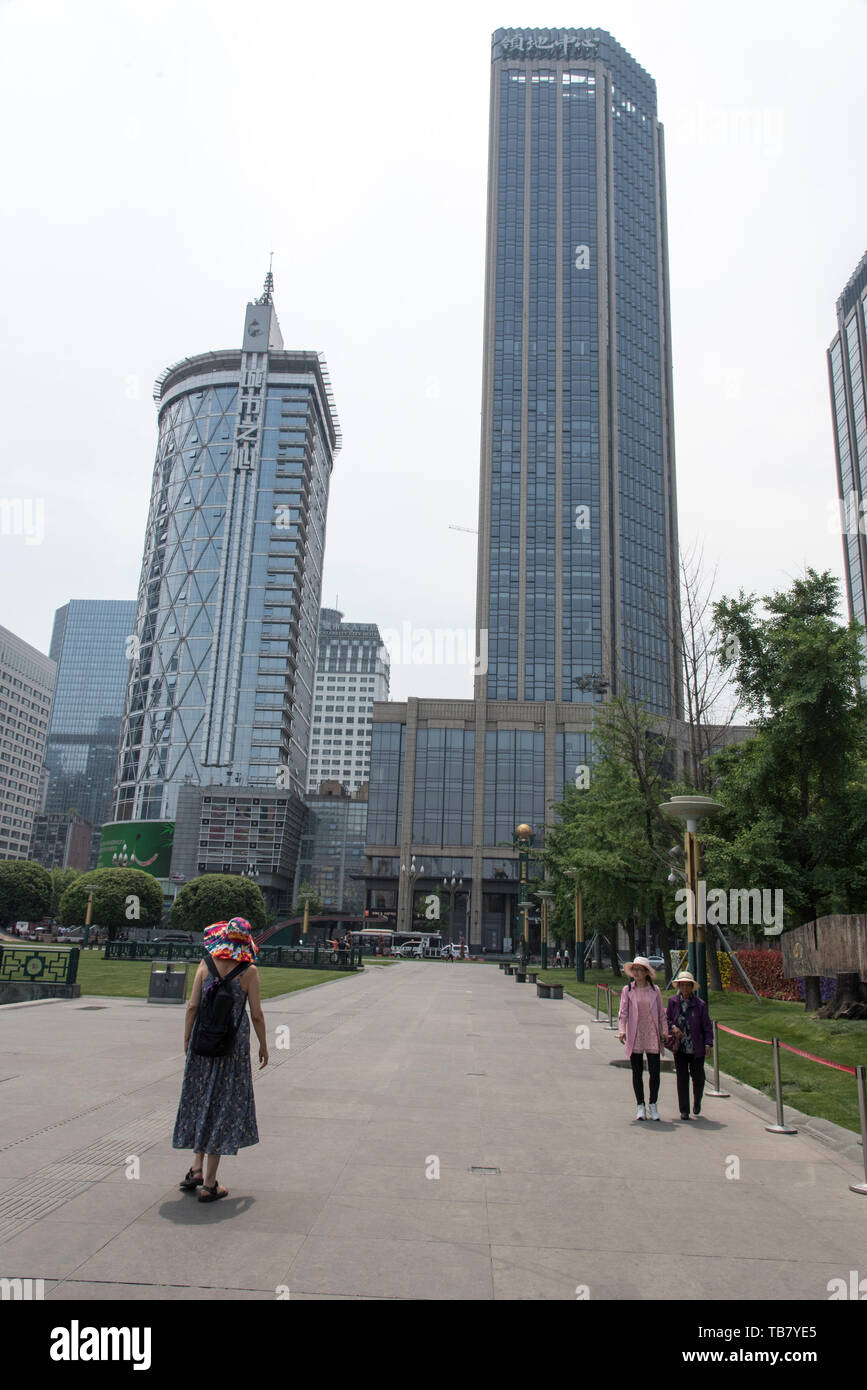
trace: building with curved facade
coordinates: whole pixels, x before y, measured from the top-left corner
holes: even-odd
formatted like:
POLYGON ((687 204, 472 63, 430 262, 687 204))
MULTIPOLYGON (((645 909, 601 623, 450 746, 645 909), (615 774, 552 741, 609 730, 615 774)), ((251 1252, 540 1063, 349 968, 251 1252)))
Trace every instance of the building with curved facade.
MULTIPOLYGON (((138 598, 115 794, 115 820, 175 819, 180 789, 221 785, 291 798, 298 809, 306 784, 327 508, 332 467, 341 439, 326 364, 317 351, 285 350, 276 314, 270 272, 261 298, 247 306, 241 349, 209 352, 183 360, 164 372, 154 387, 159 433, 138 598)), ((237 866, 234 844, 222 837, 218 857, 238 871, 256 862, 256 842, 248 834, 237 866)), ((196 843, 189 843, 188 871, 197 872, 196 843)))

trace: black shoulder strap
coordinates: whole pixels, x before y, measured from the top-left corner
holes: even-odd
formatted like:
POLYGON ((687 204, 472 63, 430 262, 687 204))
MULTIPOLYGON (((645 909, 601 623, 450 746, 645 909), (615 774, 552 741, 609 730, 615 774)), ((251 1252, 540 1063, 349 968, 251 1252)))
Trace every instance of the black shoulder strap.
POLYGON ((227 983, 243 973, 248 967, 249 963, 243 962, 239 963, 229 972, 225 976, 221 976, 215 965, 213 958, 210 953, 206 953, 204 959, 208 969, 212 976, 222 983, 227 983))

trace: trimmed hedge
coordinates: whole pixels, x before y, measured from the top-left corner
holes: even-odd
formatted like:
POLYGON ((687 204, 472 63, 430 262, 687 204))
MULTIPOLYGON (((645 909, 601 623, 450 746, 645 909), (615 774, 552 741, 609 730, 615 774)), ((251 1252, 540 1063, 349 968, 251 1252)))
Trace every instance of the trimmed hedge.
MULTIPOLYGON (((795 1002, 799 998, 796 980, 784 978, 782 967, 782 950, 741 949, 736 952, 737 958, 751 981, 757 993, 762 997, 795 1002)), ((736 972, 732 971, 732 977, 727 988, 734 992, 746 993, 745 987, 736 972)))

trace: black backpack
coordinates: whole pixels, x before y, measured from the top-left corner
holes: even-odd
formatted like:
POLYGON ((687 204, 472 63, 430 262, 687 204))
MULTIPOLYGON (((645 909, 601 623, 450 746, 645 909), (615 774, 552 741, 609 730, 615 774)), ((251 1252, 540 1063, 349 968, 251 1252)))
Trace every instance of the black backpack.
POLYGON ((236 1001, 234 994, 226 986, 248 968, 248 963, 240 963, 224 977, 220 976, 211 956, 207 954, 204 959, 211 977, 204 982, 191 1047, 193 1053, 200 1056, 213 1057, 225 1056, 232 1051, 236 1035, 246 1008, 246 999, 236 1024, 232 1022, 236 1001))

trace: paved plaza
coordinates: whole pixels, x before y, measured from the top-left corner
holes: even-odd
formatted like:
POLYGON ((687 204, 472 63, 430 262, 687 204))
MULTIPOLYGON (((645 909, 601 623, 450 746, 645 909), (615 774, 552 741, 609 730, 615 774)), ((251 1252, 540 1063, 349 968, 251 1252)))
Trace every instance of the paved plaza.
POLYGON ((275 1299, 278 1289, 292 1299, 576 1299, 675 1299, 828 1300, 828 1280, 867 1272, 867 1199, 848 1192, 848 1184, 862 1176, 855 1145, 844 1151, 802 1131, 793 1136, 769 1134, 761 1101, 742 1087, 728 1099, 706 1099, 704 1117, 680 1123, 673 1074, 663 1074, 659 1123, 637 1123, 629 1071, 610 1065, 623 1055, 615 1034, 574 1001, 544 1001, 491 965, 402 962, 264 1003, 272 1062, 254 1081, 261 1143, 221 1162, 219 1175, 231 1196, 210 1206, 177 1189, 190 1157, 170 1147, 182 1072, 182 1009, 131 999, 90 998, 0 1009, 0 1277, 44 1279, 46 1299, 275 1299), (289 1050, 274 1045, 278 1025, 290 1026, 289 1050), (576 1048, 576 1028, 589 1029, 589 1048, 576 1048))

